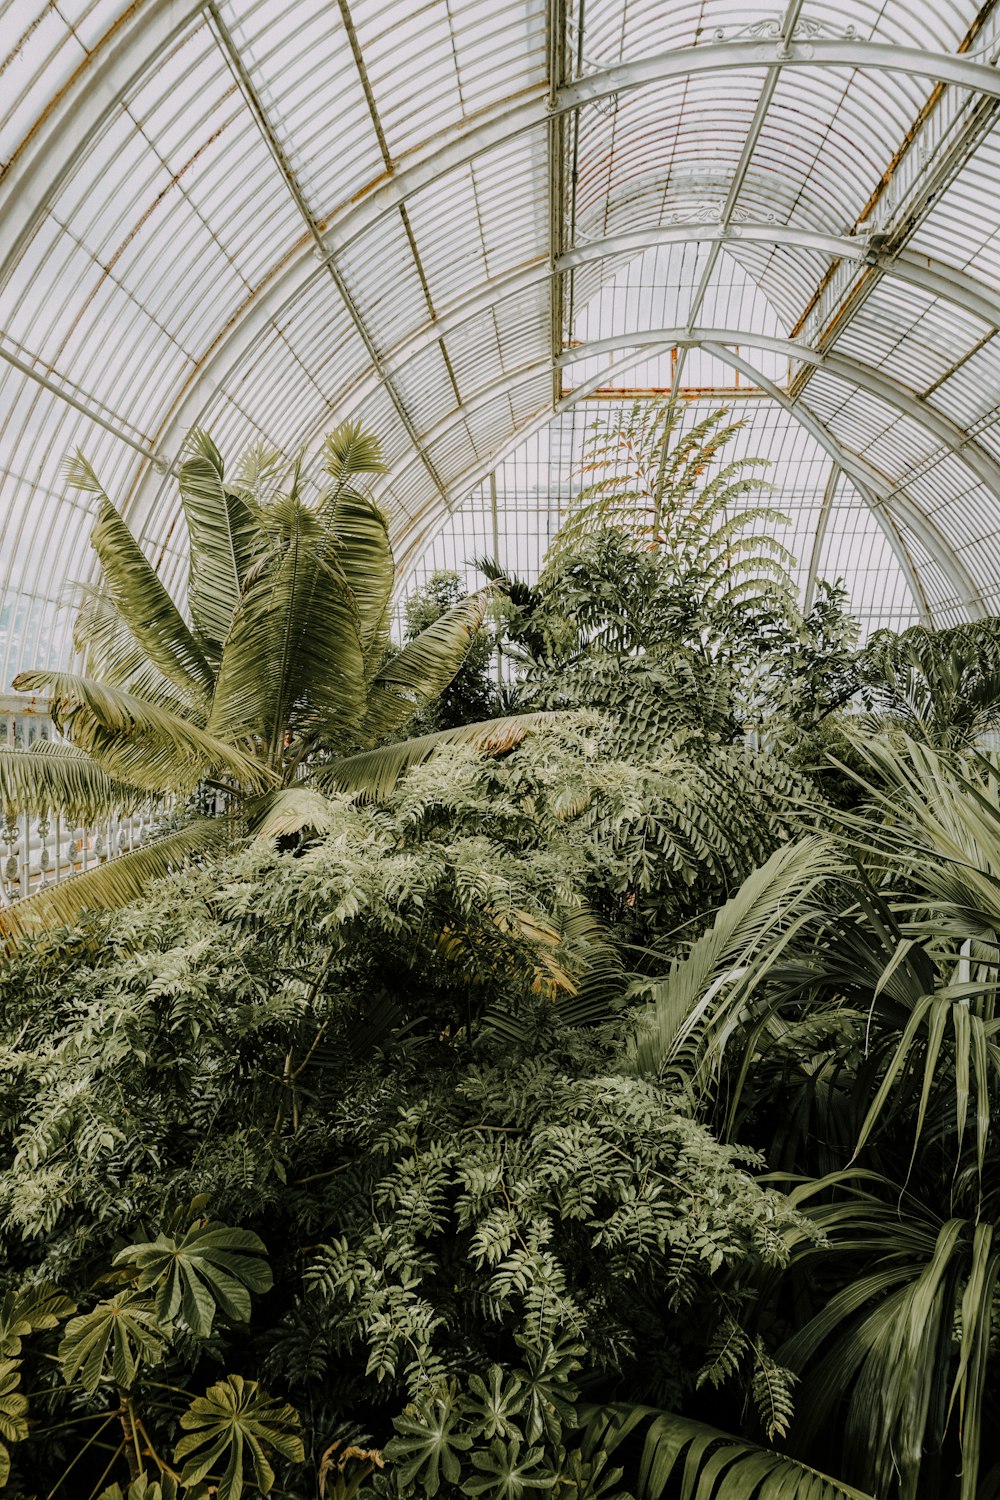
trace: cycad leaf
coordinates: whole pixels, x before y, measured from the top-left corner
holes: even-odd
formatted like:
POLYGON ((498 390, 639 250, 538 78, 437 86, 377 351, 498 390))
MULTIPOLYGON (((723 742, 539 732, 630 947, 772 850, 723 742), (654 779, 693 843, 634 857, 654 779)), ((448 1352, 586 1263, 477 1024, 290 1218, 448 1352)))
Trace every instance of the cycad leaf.
POLYGON ((178 869, 223 845, 233 833, 226 819, 196 819, 180 830, 153 840, 141 848, 108 860, 99 866, 56 884, 45 886, 28 897, 0 909, 0 932, 17 941, 47 930, 74 923, 84 911, 120 907, 138 899, 145 891, 151 881, 178 869))
POLYGON ((501 717, 409 739, 405 741, 331 761, 313 771, 311 780, 323 790, 330 792, 338 790, 359 793, 364 800, 375 800, 389 795, 405 772, 425 761, 439 749, 450 746, 467 746, 484 754, 502 754, 515 747, 527 735, 564 722, 568 715, 557 711, 541 711, 533 713, 501 717))
POLYGON ((181 614, 116 508, 100 487, 90 467, 80 455, 69 465, 70 480, 99 495, 99 511, 90 539, 98 555, 111 598, 134 637, 161 673, 191 702, 207 701, 213 689, 213 675, 210 667, 181 614))
POLYGON ((0 807, 39 814, 56 811, 72 819, 99 818, 131 813, 149 803, 149 792, 110 776, 84 751, 72 745, 38 739, 28 748, 0 748, 0 807))
POLYGON ((250 788, 262 789, 271 779, 265 767, 238 749, 166 707, 148 702, 131 692, 97 680, 67 673, 33 671, 20 674, 14 681, 18 690, 51 694, 53 718, 61 733, 93 757, 109 775, 157 793, 189 790, 208 773, 229 774, 250 788))
POLYGON ((197 429, 188 436, 185 459, 179 470, 178 482, 190 538, 190 578, 188 596, 192 618, 200 634, 219 651, 228 633, 244 579, 260 543, 260 518, 245 497, 227 492, 223 482, 224 470, 220 453, 207 434, 197 429))
POLYGON ((492 591, 484 589, 459 602, 391 657, 378 672, 370 687, 366 712, 361 728, 361 737, 366 740, 378 740, 403 726, 424 706, 435 698, 446 688, 460 668, 484 619, 492 591))

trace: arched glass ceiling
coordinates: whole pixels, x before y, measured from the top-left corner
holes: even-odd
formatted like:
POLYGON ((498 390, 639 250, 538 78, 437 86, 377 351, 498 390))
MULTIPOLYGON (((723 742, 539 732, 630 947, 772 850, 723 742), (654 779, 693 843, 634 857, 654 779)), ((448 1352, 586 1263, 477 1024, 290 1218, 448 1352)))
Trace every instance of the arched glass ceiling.
POLYGON ((0 670, 67 656, 65 580, 88 575, 89 506, 61 483, 62 456, 82 446, 151 552, 177 583, 186 567, 170 470, 191 425, 207 425, 227 451, 256 436, 312 454, 333 420, 357 414, 382 433, 393 469, 382 493, 399 553, 413 577, 436 555, 458 556, 496 497, 513 542, 551 512, 522 476, 544 470, 556 493, 553 453, 571 459, 580 428, 608 388, 665 385, 701 400, 728 391, 747 419, 745 441, 774 459, 805 573, 844 573, 871 621, 950 620, 1000 607, 1000 200, 997 196, 1000 18, 997 0, 788 0, 784 6, 719 0, 281 0, 0 0, 0 467, 2 475, 0 670))

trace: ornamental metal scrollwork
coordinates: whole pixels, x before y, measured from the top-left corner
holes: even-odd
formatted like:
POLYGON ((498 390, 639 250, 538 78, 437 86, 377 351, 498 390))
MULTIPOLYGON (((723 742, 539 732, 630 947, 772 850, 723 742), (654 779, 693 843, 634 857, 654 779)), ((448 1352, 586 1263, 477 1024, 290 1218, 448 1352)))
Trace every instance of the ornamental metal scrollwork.
POLYGON ((851 41, 857 39, 857 29, 854 24, 841 25, 824 19, 802 18, 796 22, 788 36, 783 35, 783 18, 779 15, 767 18, 762 18, 744 25, 720 26, 713 30, 713 40, 721 42, 741 39, 777 42, 787 44, 826 39, 851 41))

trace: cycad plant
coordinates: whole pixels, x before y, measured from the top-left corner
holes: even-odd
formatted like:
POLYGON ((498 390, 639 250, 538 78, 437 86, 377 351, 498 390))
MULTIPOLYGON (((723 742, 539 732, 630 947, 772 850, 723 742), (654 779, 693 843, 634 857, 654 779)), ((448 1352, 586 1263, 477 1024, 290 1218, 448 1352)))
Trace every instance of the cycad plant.
POLYGON ((515 743, 532 721, 501 719, 399 743, 400 730, 448 684, 466 656, 488 604, 487 591, 465 598, 399 650, 389 644, 388 615, 394 572, 385 519, 363 486, 384 469, 379 442, 355 423, 344 424, 328 437, 322 453, 326 485, 312 501, 304 492, 299 462, 288 468, 278 453, 259 445, 249 450, 229 477, 214 442, 202 431, 191 433, 178 483, 191 546, 186 612, 175 602, 83 457, 69 464, 70 481, 97 498, 92 542, 100 563, 101 583, 84 589, 74 632, 83 672, 27 671, 15 678, 15 689, 51 695, 53 721, 68 743, 0 751, 0 800, 5 806, 84 817, 124 811, 165 794, 183 798, 199 786, 215 793, 227 816, 194 816, 170 834, 64 884, 48 888, 4 911, 0 922, 9 933, 73 919, 82 908, 121 904, 135 897, 150 879, 233 838, 253 833, 274 837, 327 826, 325 794, 342 789, 377 795, 446 738, 497 750, 515 743))
POLYGON ((626 534, 637 550, 661 553, 667 578, 709 607, 744 599, 761 599, 775 590, 790 593, 788 572, 795 559, 770 531, 789 522, 780 511, 755 499, 768 490, 759 459, 744 457, 719 463, 719 456, 742 426, 729 421, 726 408, 716 410, 684 429, 685 403, 662 398, 637 401, 596 422, 579 470, 584 487, 549 549, 542 580, 552 578, 589 538, 613 528, 626 534))

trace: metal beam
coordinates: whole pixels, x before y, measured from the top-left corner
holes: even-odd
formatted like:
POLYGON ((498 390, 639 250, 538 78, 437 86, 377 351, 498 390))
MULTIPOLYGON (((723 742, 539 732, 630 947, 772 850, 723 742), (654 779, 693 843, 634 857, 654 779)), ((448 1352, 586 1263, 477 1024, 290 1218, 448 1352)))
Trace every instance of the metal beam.
POLYGON ((808 613, 813 606, 823 547, 836 494, 843 472, 838 462, 832 460, 821 503, 813 544, 811 548, 806 580, 803 591, 803 612, 808 613))
POLYGON ((566 231, 567 189, 565 170, 567 115, 557 109, 559 93, 567 81, 567 0, 546 0, 546 20, 549 93, 548 98, 549 116, 547 124, 547 173, 550 297, 550 340, 552 356, 553 407, 560 397, 560 381, 556 361, 564 346, 564 312, 563 275, 559 268, 559 261, 565 246, 566 231))
POLYGON ((359 308, 324 242, 316 220, 280 143, 241 56, 213 0, 206 0, 206 8, 219 44, 253 114, 261 134, 337 291, 375 369, 380 372, 382 386, 389 398, 405 431, 442 498, 446 500, 446 490, 395 386, 382 364, 380 352, 371 337, 359 308))
POLYGON ((156 463, 157 457, 153 444, 148 440, 132 436, 126 429, 132 425, 114 414, 103 416, 94 398, 84 393, 76 394, 61 383, 42 373, 30 362, 22 359, 7 349, 0 342, 0 359, 38 385, 148 459, 156 463))
POLYGON ((964 462, 996 497, 1000 500, 1000 464, 972 437, 910 388, 852 357, 818 351, 801 342, 739 329, 697 328, 691 332, 682 327, 658 329, 647 329, 593 341, 571 348, 561 358, 560 365, 567 366, 582 359, 632 346, 668 349, 684 342, 726 344, 769 350, 785 357, 821 367, 828 373, 876 397, 933 434, 941 444, 964 462))
POLYGON ((927 516, 891 479, 868 462, 844 447, 820 418, 803 402, 793 404, 789 396, 754 365, 723 345, 709 343, 704 346, 718 358, 755 381, 787 412, 796 419, 849 478, 883 530, 910 588, 922 619, 928 624, 931 619, 930 607, 921 581, 890 510, 887 497, 891 492, 901 516, 955 588, 957 596, 975 617, 984 613, 975 585, 955 554, 927 516))
MULTIPOLYGON (((733 368, 739 369, 782 405, 848 475, 864 503, 868 505, 885 534, 908 585, 921 619, 929 623, 932 617, 927 595, 890 510, 879 492, 894 489, 895 502, 907 525, 912 527, 972 614, 981 615, 984 611, 968 575, 918 507, 893 486, 893 482, 867 462, 845 449, 822 422, 803 404, 793 410, 786 395, 760 371, 729 349, 719 346, 711 351, 733 368)), ((508 456, 553 419, 547 408, 526 421, 486 462, 476 462, 450 485, 453 500, 467 495, 499 468, 508 456)), ((620 378, 647 355, 645 350, 633 350, 613 361, 561 399, 555 411, 559 415, 611 381, 620 378)), ((424 548, 451 512, 452 506, 414 534, 411 526, 396 538, 397 566, 401 582, 415 565, 424 548)), ((531 370, 520 377, 530 379, 531 370)), ((534 374, 545 367, 537 365, 534 374)))
MULTIPOLYGON (((729 229, 780 78, 780 68, 773 61, 767 71, 749 128, 720 213, 720 239, 713 241, 688 311, 687 323, 690 328, 697 323, 721 254, 721 240, 729 229)), ((804 0, 788 0, 787 7, 778 26, 775 39, 781 53, 786 53, 795 33, 804 0)), ((680 388, 688 346, 682 346, 677 354, 672 383, 671 398, 675 399, 680 388)))

